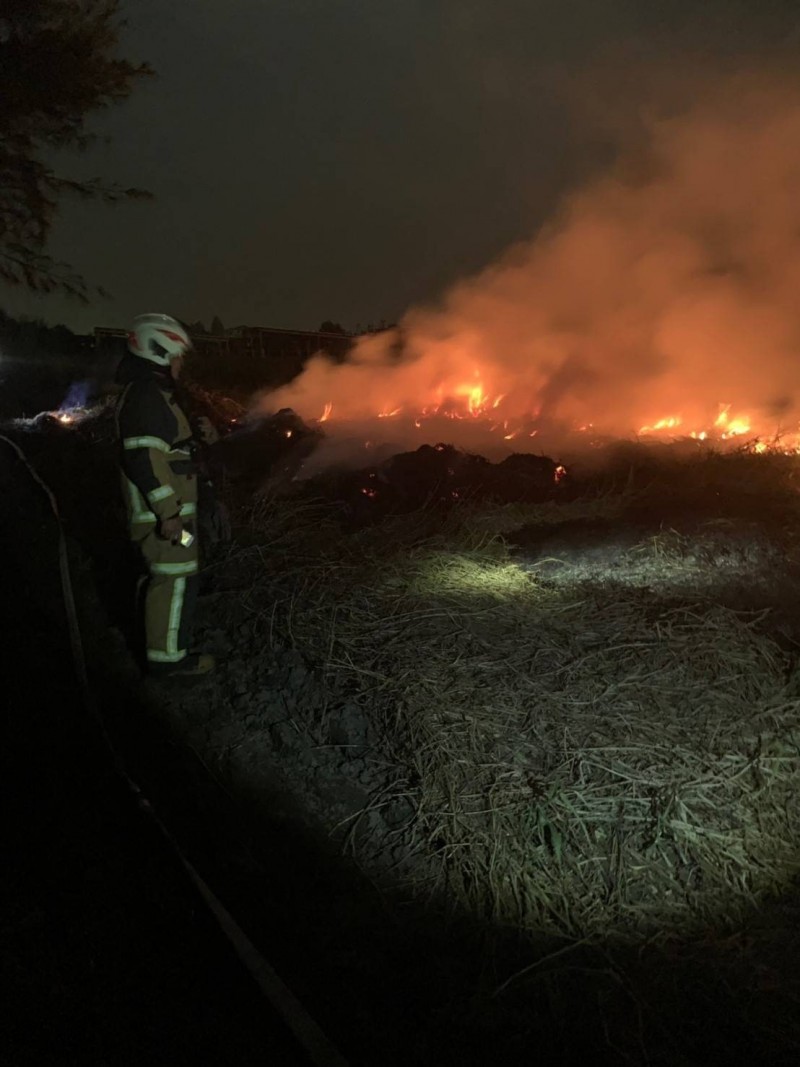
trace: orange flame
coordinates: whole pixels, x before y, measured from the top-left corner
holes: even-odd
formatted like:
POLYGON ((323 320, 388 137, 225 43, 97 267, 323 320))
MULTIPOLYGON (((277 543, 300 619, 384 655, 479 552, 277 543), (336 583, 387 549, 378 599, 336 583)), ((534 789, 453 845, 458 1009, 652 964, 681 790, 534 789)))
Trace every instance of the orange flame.
POLYGON ((642 426, 639 430, 639 434, 646 434, 660 431, 660 430, 676 428, 681 425, 682 420, 679 416, 674 416, 661 419, 651 425, 642 426))
POLYGON ((731 419, 729 415, 730 405, 723 405, 719 415, 715 421, 715 427, 722 431, 721 437, 725 438, 731 436, 735 436, 750 432, 750 419, 746 417, 740 417, 731 419))
MULTIPOLYGON (((503 417, 504 401, 508 394, 495 393, 476 372, 474 382, 461 382, 452 388, 441 382, 433 389, 433 395, 407 416, 409 425, 417 429, 423 428, 427 419, 483 420, 487 433, 500 429, 503 441, 512 441, 521 436, 530 439, 537 436, 539 429, 531 424, 539 414, 534 409, 526 416, 503 417)), ((642 436, 672 438, 677 434, 700 442, 725 441, 753 433, 754 439, 751 450, 759 454, 771 450, 800 455, 800 425, 787 434, 764 430, 759 434, 754 433, 753 427, 758 425, 757 420, 745 412, 732 413, 732 404, 718 404, 718 414, 704 423, 681 413, 665 415, 642 424, 636 432, 642 436), (769 438, 774 443, 766 445, 761 437, 769 438)), ((392 406, 387 404, 374 414, 377 419, 399 419, 406 409, 402 405, 392 406)), ((587 433, 596 429, 592 421, 573 425, 574 432, 587 433)), ((333 403, 327 402, 318 421, 322 423, 332 419, 333 403)), ((69 412, 57 416, 64 422, 73 421, 69 412)), ((284 431, 288 438, 293 431, 284 431)))

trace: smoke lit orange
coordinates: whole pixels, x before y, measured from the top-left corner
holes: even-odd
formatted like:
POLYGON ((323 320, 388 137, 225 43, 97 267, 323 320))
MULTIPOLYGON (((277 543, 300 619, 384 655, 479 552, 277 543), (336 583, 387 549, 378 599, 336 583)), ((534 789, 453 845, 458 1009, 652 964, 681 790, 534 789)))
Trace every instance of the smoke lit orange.
POLYGON ((774 80, 769 84, 737 79, 704 94, 687 113, 651 124, 649 164, 635 178, 613 171, 568 198, 554 223, 476 276, 453 285, 437 306, 409 310, 398 328, 359 339, 346 363, 315 356, 296 380, 263 399, 268 410, 290 407, 306 418, 327 422, 330 433, 358 421, 379 421, 394 440, 417 445, 438 431, 444 419, 506 442, 509 448, 538 447, 549 425, 600 436, 687 437, 707 441, 774 442, 791 451, 800 440, 800 201, 796 194, 796 176, 800 171, 800 91, 774 80))

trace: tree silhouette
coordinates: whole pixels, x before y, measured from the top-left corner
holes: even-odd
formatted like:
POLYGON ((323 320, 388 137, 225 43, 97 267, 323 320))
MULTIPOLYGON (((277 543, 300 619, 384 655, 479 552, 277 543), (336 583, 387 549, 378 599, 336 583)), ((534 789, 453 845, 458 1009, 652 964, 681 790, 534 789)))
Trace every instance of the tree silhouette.
POLYGON ((210 330, 210 334, 217 336, 224 336, 225 332, 225 328, 220 318, 215 315, 211 321, 210 330))
POLYGON ((137 80, 153 72, 147 64, 134 64, 115 56, 121 22, 118 17, 120 0, 0 0, 0 68, 4 77, 0 99, 0 278, 12 285, 22 285, 39 292, 63 291, 83 301, 87 300, 87 283, 66 263, 57 262, 47 254, 46 245, 60 202, 67 196, 109 202, 150 197, 146 191, 105 183, 99 179, 80 181, 60 176, 45 159, 46 154, 61 148, 85 149, 95 139, 85 129, 86 116, 127 98, 137 80))

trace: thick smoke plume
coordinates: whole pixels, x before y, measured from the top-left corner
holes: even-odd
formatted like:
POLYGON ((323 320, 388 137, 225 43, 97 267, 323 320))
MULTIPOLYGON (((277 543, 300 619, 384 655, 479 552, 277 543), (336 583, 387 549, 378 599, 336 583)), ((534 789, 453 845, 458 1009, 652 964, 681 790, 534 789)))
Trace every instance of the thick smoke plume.
POLYGON ((331 404, 331 428, 343 420, 368 420, 400 409, 405 417, 441 402, 467 405, 476 385, 489 406, 502 395, 492 415, 509 420, 532 417, 572 425, 590 424, 607 433, 626 434, 676 415, 687 429, 712 426, 724 404, 732 416, 747 414, 756 433, 796 427, 800 416, 800 92, 796 86, 740 77, 703 94, 685 114, 649 122, 646 148, 568 199, 561 212, 535 239, 517 246, 477 276, 454 285, 437 308, 410 310, 395 331, 361 339, 344 366, 316 356, 296 381, 263 399, 264 408, 292 407, 305 418, 319 418, 331 404))

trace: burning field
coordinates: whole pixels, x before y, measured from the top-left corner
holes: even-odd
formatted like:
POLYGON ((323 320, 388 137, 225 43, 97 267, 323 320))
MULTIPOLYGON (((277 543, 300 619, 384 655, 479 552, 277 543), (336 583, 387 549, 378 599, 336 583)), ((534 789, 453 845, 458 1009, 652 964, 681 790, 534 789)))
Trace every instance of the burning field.
MULTIPOLYGON (((232 542, 208 550, 198 635, 221 664, 197 690, 160 695, 160 714, 247 809, 296 822, 354 861, 395 915, 412 906, 429 908, 437 924, 466 923, 482 932, 481 965, 462 975, 458 958, 415 961, 430 1007, 456 1031, 476 1000, 488 1020, 509 992, 544 973, 556 986, 580 971, 608 1045, 639 1063, 733 1062, 747 1032, 752 1062, 797 1062, 798 925, 782 922, 780 908, 796 906, 800 847, 800 399, 797 174, 800 169, 800 103, 773 80, 734 79, 679 116, 648 119, 646 145, 618 170, 573 195, 556 221, 482 273, 455 286, 436 307, 412 310, 396 328, 360 340, 346 363, 315 356, 291 384, 258 397, 248 412, 210 393, 194 397, 220 427, 233 427, 209 461, 235 523, 232 542), (694 1003, 675 958, 693 957, 709 945, 721 986, 694 1003), (497 947, 508 936, 517 945, 515 971, 497 947), (710 1011, 725 1033, 705 1033, 710 1011)), ((74 407, 14 425, 80 530, 83 513, 75 469, 99 471, 84 495, 90 516, 100 483, 117 500, 111 410, 74 407)), ((554 1063, 553 1020, 587 1009, 561 987, 548 1010, 519 1024, 554 1063)), ((101 587, 119 560, 84 531, 101 587)), ((505 1062, 530 1062, 520 1049, 510 1038, 505 1062)))
POLYGON ((777 74, 743 74, 699 83, 690 108, 643 102, 619 164, 568 196, 559 211, 531 240, 518 243, 483 271, 456 284, 435 305, 410 309, 394 329, 360 339, 344 366, 320 354, 292 383, 261 398, 265 411, 289 406, 305 419, 324 421, 330 436, 398 445, 410 449, 442 439, 483 455, 551 451, 569 435, 608 438, 650 437, 775 442, 792 451, 800 440, 800 374, 797 309, 800 292, 796 175, 800 162, 800 93, 795 81, 777 74))

